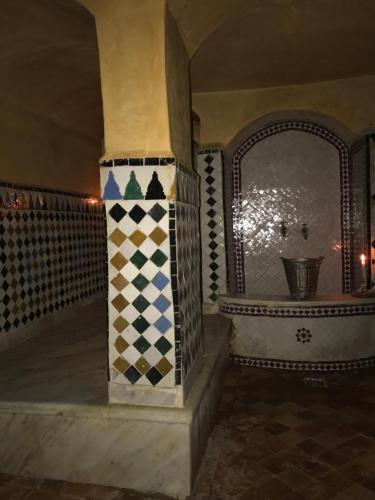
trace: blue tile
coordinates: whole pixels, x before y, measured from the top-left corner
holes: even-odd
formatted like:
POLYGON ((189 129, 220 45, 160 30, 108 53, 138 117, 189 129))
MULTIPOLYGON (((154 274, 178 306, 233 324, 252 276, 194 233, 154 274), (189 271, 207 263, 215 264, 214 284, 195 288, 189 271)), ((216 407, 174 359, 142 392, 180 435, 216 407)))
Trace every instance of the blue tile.
POLYGON ((169 282, 169 280, 163 273, 159 272, 155 275, 155 276, 152 281, 153 285, 159 289, 160 291, 164 289, 169 282))
POLYGON ((162 313, 164 313, 168 308, 171 304, 171 303, 164 295, 160 295, 153 303, 154 306, 162 313))
POLYGON ((161 316, 154 324, 155 327, 163 334, 172 326, 170 321, 164 316, 161 316))

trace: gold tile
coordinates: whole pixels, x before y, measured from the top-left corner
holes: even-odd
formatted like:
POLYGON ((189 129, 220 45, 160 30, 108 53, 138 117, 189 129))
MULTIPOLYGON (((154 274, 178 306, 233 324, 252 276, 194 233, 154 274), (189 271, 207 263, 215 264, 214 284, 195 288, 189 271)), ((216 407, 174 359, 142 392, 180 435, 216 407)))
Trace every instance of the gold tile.
POLYGON ((139 372, 143 375, 148 372, 151 367, 151 366, 144 357, 140 357, 135 364, 135 366, 139 372))
POLYGON ((111 280, 111 284, 119 291, 121 291, 128 285, 128 281, 119 273, 116 277, 111 280))
POLYGON ((126 350, 129 346, 129 344, 120 336, 118 336, 114 344, 117 350, 120 354, 126 350))
POLYGON ((110 260, 111 264, 118 270, 121 270, 125 265, 128 262, 126 258, 119 252, 117 252, 110 260))
POLYGON ((164 376, 170 372, 173 367, 169 361, 164 357, 163 357, 155 366, 158 371, 164 376))
POLYGON ((118 357, 113 363, 113 365, 120 373, 124 373, 131 365, 124 359, 122 357, 118 357))
POLYGON ((116 228, 111 234, 109 237, 109 238, 115 245, 119 247, 126 239, 127 238, 126 236, 120 229, 116 228))
POLYGON ((137 230, 132 233, 132 234, 129 238, 132 242, 132 243, 138 247, 142 244, 147 237, 141 231, 137 230))
POLYGON ((119 294, 111 301, 112 305, 116 308, 118 312, 120 312, 130 303, 120 294, 119 294))
POLYGON ((114 321, 113 325, 118 332, 121 333, 126 329, 129 324, 122 316, 120 316, 114 321))
POLYGON ((167 235, 163 230, 158 227, 156 227, 149 236, 157 245, 160 245, 167 237, 167 235))

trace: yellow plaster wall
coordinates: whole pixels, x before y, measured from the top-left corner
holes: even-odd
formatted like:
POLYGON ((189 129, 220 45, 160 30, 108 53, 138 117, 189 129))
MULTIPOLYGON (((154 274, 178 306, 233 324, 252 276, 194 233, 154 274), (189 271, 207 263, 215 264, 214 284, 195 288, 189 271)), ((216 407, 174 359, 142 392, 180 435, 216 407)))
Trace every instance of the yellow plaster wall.
POLYGON ((0 102, 0 121, 1 125, 0 144, 0 180, 9 182, 90 194, 99 195, 99 178, 98 159, 100 155, 100 144, 93 139, 80 135, 37 116, 14 107, 5 102, 0 102))
POLYGON ((189 58, 175 21, 167 9, 166 14, 166 77, 168 104, 169 119, 171 146, 173 152, 177 159, 183 163, 186 167, 191 167, 191 104, 190 89, 189 58))
POLYGON ((171 155, 165 67, 165 0, 106 0, 92 4, 91 8, 95 15, 99 49, 104 117, 105 143, 105 157, 113 157, 164 155, 171 155))
POLYGON ((375 82, 375 75, 350 79, 346 79, 310 84, 228 92, 220 92, 193 94, 193 110, 199 114, 201 121, 201 145, 220 145, 225 146, 247 124, 271 112, 297 110, 312 111, 334 118, 344 124, 355 133, 359 133, 363 130, 375 125, 375 100, 374 96, 375 82))

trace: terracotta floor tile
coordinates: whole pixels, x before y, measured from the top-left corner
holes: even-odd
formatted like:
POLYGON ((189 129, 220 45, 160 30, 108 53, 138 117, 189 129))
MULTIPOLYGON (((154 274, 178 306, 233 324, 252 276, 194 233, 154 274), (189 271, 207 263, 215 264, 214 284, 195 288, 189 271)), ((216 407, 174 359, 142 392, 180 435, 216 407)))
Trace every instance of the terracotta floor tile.
POLYGON ((303 425, 296 428, 295 430, 307 436, 311 437, 316 435, 322 432, 323 429, 319 426, 313 423, 308 423, 303 425))
POLYGON ((337 470, 342 471, 346 476, 354 482, 358 482, 361 483, 374 477, 374 474, 363 466, 360 462, 354 461, 355 462, 350 462, 344 466, 337 470))
POLYGON ((319 482, 316 482, 303 488, 298 492, 303 495, 306 500, 326 500, 331 499, 338 493, 334 491, 319 482))
POLYGON ((290 431, 285 432, 279 436, 280 441, 281 440, 286 444, 290 446, 294 446, 303 441, 306 440, 306 436, 294 430, 290 430, 290 431))
POLYGON ((32 490, 31 489, 11 484, 10 484, 1 490, 0 495, 0 500, 26 500, 27 498, 30 494, 32 490))
POLYGON ((300 448, 303 450, 303 451, 310 455, 317 455, 325 451, 327 451, 327 448, 313 439, 308 439, 304 441, 303 441, 296 446, 300 448))
POLYGON ((292 464, 284 459, 278 454, 274 454, 276 455, 273 455, 269 458, 260 462, 260 465, 273 474, 278 474, 291 468, 292 464))
POLYGON ((299 465, 298 466, 302 471, 311 476, 315 478, 319 478, 321 476, 330 472, 330 468, 329 468, 325 465, 319 462, 314 460, 314 458, 309 459, 311 460, 307 460, 303 462, 299 465))
POLYGON ((314 412, 310 410, 304 410, 296 414, 296 418, 297 417, 302 420, 313 420, 319 417, 319 414, 314 412))
POLYGON ((272 423, 265 425, 264 428, 266 431, 273 435, 278 435, 283 433, 289 430, 289 427, 286 426, 277 422, 272 422, 272 423))
POLYGON ((351 488, 345 489, 342 493, 345 498, 353 500, 374 500, 375 496, 374 497, 374 492, 366 488, 362 485, 358 483, 357 483, 350 487, 351 488))
POLYGON ((279 423, 291 429, 294 429, 300 426, 305 424, 304 420, 299 418, 295 415, 290 413, 282 413, 281 415, 277 416, 274 420, 279 423))
POLYGON ((353 485, 353 481, 348 477, 347 477, 343 471, 332 471, 327 474, 320 477, 320 481, 330 488, 337 492, 340 492, 349 487, 353 485))
POLYGON ((333 433, 328 431, 324 431, 324 432, 318 434, 314 436, 314 440, 315 440, 320 443, 329 448, 334 448, 339 445, 346 441, 347 438, 343 438, 338 436, 333 433))
POLYGON ((322 463, 327 465, 332 468, 337 468, 341 467, 346 464, 347 464, 350 459, 346 456, 340 454, 332 450, 328 450, 324 452, 319 454, 319 461, 322 463))
POLYGON ((284 411, 285 411, 292 414, 302 411, 301 405, 300 407, 297 403, 290 401, 286 401, 277 406, 284 411))
POLYGON ((278 474, 277 478, 288 486, 294 490, 298 490, 314 482, 314 480, 309 476, 296 467, 291 464, 291 467, 279 474, 278 474))
POLYGON ((291 490, 286 484, 275 478, 271 478, 260 484, 257 488, 267 499, 272 500, 279 500, 291 492, 291 490))
POLYGON ((361 455, 370 450, 374 447, 374 443, 372 439, 365 436, 358 435, 336 447, 335 450, 339 453, 353 458, 359 455, 361 455))

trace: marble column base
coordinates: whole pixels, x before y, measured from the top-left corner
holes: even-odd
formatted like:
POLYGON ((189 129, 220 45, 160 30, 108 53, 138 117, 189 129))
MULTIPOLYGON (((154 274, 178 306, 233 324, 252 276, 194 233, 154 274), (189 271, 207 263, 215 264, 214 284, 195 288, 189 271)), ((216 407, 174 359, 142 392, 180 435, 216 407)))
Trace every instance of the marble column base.
POLYGON ((210 315, 205 326, 205 345, 204 364, 193 385, 183 408, 142 407, 110 404, 105 405, 83 404, 0 402, 0 472, 32 477, 98 484, 132 489, 146 493, 160 493, 184 499, 190 493, 214 419, 215 410, 220 397, 225 368, 228 358, 228 339, 231 321, 210 315))

